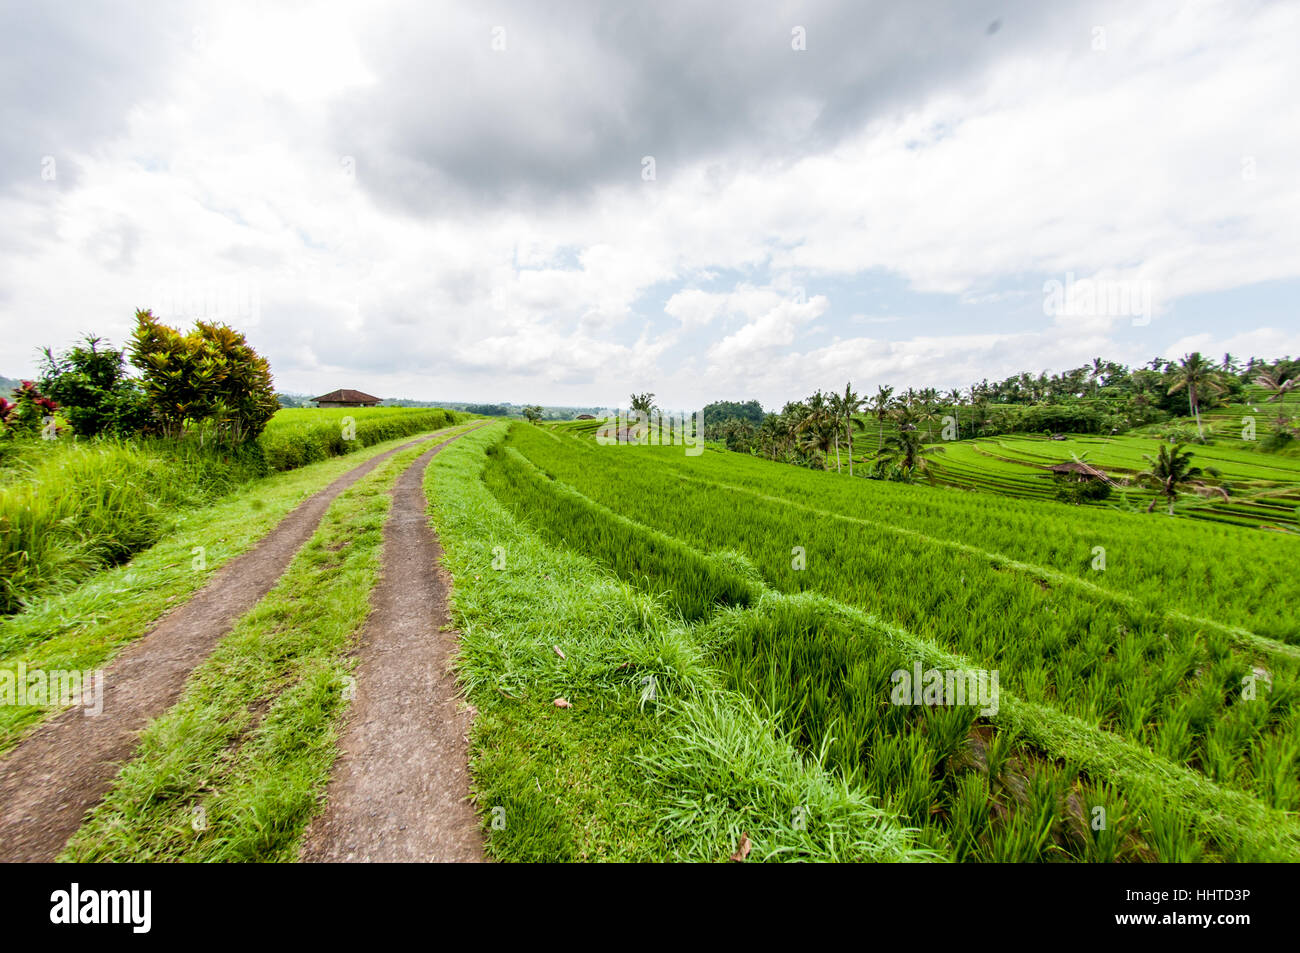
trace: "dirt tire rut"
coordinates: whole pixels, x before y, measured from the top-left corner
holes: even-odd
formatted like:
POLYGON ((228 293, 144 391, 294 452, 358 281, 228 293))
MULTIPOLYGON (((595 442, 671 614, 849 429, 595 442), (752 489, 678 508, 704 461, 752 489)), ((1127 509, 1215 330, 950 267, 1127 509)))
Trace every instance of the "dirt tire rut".
POLYGON ((440 565, 442 550, 429 524, 422 477, 438 446, 421 456, 398 480, 384 534, 381 578, 372 595, 371 611, 362 633, 355 697, 350 708, 323 811, 308 827, 300 857, 307 862, 476 862, 484 859, 478 820, 470 804, 467 759, 468 714, 458 705, 455 679, 449 670, 456 633, 442 630, 448 622, 449 579, 440 565))
POLYGON ((149 633, 126 646, 105 669, 103 711, 98 717, 87 717, 80 708, 69 708, 38 726, 0 761, 0 863, 53 861, 82 822, 86 812, 101 800, 124 761, 133 756, 141 728, 176 702, 190 673, 243 616, 268 593, 312 534, 335 498, 393 454, 439 435, 425 435, 374 457, 340 477, 296 507, 252 549, 225 564, 205 587, 164 617, 149 633))

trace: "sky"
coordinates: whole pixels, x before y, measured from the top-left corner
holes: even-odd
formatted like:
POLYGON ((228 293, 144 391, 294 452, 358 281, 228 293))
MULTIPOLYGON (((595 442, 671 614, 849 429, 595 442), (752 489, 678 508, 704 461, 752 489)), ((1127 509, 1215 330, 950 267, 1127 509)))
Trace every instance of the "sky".
POLYGON ((315 394, 345 386, 385 397, 625 407, 629 392, 652 391, 664 407, 696 408, 711 400, 760 400, 771 410, 820 388, 960 387, 1026 370, 1066 370, 1100 357, 1135 364, 1194 351, 1270 358, 1300 354, 1300 120, 1294 97, 1300 86, 1300 3, 1051 2, 561 3, 20 3, 3 0, 0 24, 0 375, 30 376, 42 347, 66 348, 88 331, 123 345, 141 307, 185 328, 197 320, 225 320, 269 359, 280 391, 315 394))

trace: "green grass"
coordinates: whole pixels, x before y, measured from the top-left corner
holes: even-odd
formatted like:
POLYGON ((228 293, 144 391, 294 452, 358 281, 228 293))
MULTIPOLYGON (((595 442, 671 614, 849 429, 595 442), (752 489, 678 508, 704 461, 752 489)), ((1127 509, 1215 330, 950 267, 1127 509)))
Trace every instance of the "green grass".
POLYGON ((355 664, 352 651, 369 609, 369 594, 379 575, 383 531, 394 481, 427 447, 416 447, 397 454, 335 499, 315 534, 271 592, 243 618, 190 678, 179 702, 145 729, 136 757, 122 769, 109 793, 70 841, 61 859, 79 862, 190 861, 286 861, 295 859, 303 830, 318 809, 335 757, 339 721, 346 707, 345 680, 355 664))
MULTIPOLYGON (((396 438, 353 454, 262 479, 209 507, 180 513, 168 535, 127 563, 94 575, 77 587, 41 601, 27 611, 0 621, 0 668, 14 670, 21 660, 31 669, 84 671, 104 666, 122 646, 145 634, 164 613, 180 604, 209 581, 226 562, 250 549, 298 504, 365 460, 399 446, 407 438, 396 438), (203 566, 197 568, 195 547, 203 547, 203 566)), ((49 714, 49 710, 27 706, 0 706, 0 754, 14 745, 25 732, 49 714)))
POLYGON ((439 409, 375 408, 354 410, 355 434, 343 429, 343 414, 330 410, 282 410, 274 417, 256 444, 233 451, 188 440, 30 440, 7 443, 0 478, 0 616, 17 613, 43 598, 65 591, 97 572, 120 563, 171 533, 180 514, 209 504, 273 471, 280 471, 358 451, 376 443, 445 427, 466 416, 439 409))
MULTIPOLYGON (((982 847, 966 839, 969 856, 986 859, 1047 858, 1043 852, 1096 860, 1098 844, 1061 844, 1070 797, 1101 797, 1115 776, 1126 782, 1121 796, 1140 806, 1142 821, 1128 847, 1117 841, 1104 849, 1173 859, 1293 856, 1295 825, 1274 812, 1296 807, 1296 662, 1280 645, 1266 659, 1273 685, 1255 701, 1243 700, 1239 682, 1265 644, 1181 619, 1150 597, 1129 602, 1092 587, 1055 587, 987 553, 956 552, 914 532, 841 519, 765 496, 675 476, 672 452, 587 447, 518 426, 510 439, 548 472, 597 497, 585 512, 583 532, 569 540, 616 568, 638 545, 627 515, 643 523, 643 548, 661 550, 666 532, 700 553, 674 552, 655 577, 620 574, 668 600, 695 577, 709 547, 726 546, 749 558, 773 588, 791 594, 812 590, 881 614, 857 616, 859 630, 901 631, 910 652, 955 652, 951 666, 1001 669, 1010 712, 997 722, 1015 742, 1035 749, 1039 765, 1023 783, 1041 786, 982 847), (806 545, 807 568, 791 567, 790 545, 806 545), (619 547, 601 546, 607 528, 619 524, 619 547)), ((927 827, 919 807, 934 808, 971 820, 978 779, 958 778, 945 788, 936 766, 952 758, 961 725, 908 731, 887 727, 874 736, 870 711, 834 707, 850 699, 880 706, 880 689, 827 681, 819 671, 845 672, 850 663, 826 661, 849 634, 814 643, 809 680, 801 681, 782 629, 765 649, 743 656, 767 674, 733 674, 735 688, 764 684, 780 688, 779 696, 760 698, 774 716, 796 717, 784 727, 806 752, 825 756, 846 775, 856 751, 893 752, 892 784, 908 769, 921 773, 888 798, 907 822, 927 827), (844 732, 838 747, 818 747, 834 730, 844 732)), ((530 498, 525 517, 536 526, 563 526, 575 490, 554 479, 538 482, 554 499, 530 498)), ((739 585, 754 585, 743 560, 734 557, 739 585)), ((519 465, 509 451, 491 459, 488 468, 519 465)), ((689 470, 718 457, 706 455, 679 466, 689 470)), ((766 465, 773 482, 791 468, 766 465)), ((879 780, 865 789, 883 798, 879 780)), ((488 485, 506 493, 508 487, 488 477, 488 485)), ((1111 805, 1125 817, 1122 800, 1111 805)))
MULTIPOLYGON (((1032 701, 1051 704, 1081 719, 1159 749, 1217 780, 1278 800, 1274 763, 1295 774, 1300 706, 1300 664, 1293 651, 1278 645, 1264 663, 1274 682, 1265 699, 1240 704, 1242 681, 1259 662, 1260 641, 1168 614, 1156 592, 1125 600, 1079 582, 1067 585, 984 552, 947 546, 921 535, 775 499, 691 481, 685 487, 637 449, 597 449, 586 454, 517 427, 513 439, 551 470, 610 508, 697 548, 726 547, 749 559, 773 588, 790 593, 813 590, 862 608, 939 645, 969 656, 981 667, 999 669, 1006 684, 1032 701), (790 554, 797 546, 806 550, 806 569, 794 568, 790 554)), ((679 585, 688 585, 699 574, 678 559, 679 585)), ((559 511, 531 506, 535 520, 546 520, 559 511)), ((584 522, 586 537, 599 534, 593 517, 584 522)), ((625 544, 618 549, 623 560, 636 548, 625 544)))
POLYGON ((773 722, 719 681, 694 630, 664 597, 639 592, 584 555, 558 546, 549 532, 536 531, 497 499, 480 476, 486 464, 507 458, 485 452, 503 437, 504 427, 495 424, 463 438, 440 454, 425 479, 433 515, 455 583, 453 613, 462 634, 457 673, 476 712, 471 737, 473 785, 490 852, 499 859, 726 860, 747 833, 757 859, 878 860, 923 858, 904 827, 777 734, 773 722), (572 708, 555 708, 557 696, 571 701, 572 708), (801 807, 809 820, 795 823, 801 807))
POLYGON ((441 429, 466 419, 468 415, 439 408, 293 408, 278 410, 257 442, 269 470, 285 470, 337 456, 355 452, 376 443, 418 433, 441 429))

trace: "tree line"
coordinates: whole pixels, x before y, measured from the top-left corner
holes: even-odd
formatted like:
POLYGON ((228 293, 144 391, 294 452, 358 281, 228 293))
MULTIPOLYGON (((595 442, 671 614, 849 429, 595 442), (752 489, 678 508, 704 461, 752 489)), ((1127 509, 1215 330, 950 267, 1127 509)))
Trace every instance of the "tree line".
POLYGON ((871 476, 905 480, 928 471, 928 455, 943 451, 936 441, 1025 432, 1114 434, 1186 413, 1196 421, 1196 441, 1205 441, 1201 412, 1243 399, 1250 384, 1264 388, 1267 401, 1279 404, 1273 446, 1300 438, 1300 429, 1281 401, 1300 381, 1300 362, 1289 357, 1270 362, 1252 358, 1244 363, 1227 353, 1217 363, 1194 351, 1177 362, 1158 358, 1137 369, 1097 358, 1089 365, 1053 375, 1021 373, 996 382, 982 381, 964 389, 909 388, 899 393, 891 386, 880 386, 873 395, 855 393, 850 382, 842 392, 820 390, 803 400, 787 402, 779 413, 763 413, 758 402, 717 402, 704 407, 705 439, 723 441, 728 448, 794 464, 854 473, 854 445, 868 429, 876 430, 871 476))

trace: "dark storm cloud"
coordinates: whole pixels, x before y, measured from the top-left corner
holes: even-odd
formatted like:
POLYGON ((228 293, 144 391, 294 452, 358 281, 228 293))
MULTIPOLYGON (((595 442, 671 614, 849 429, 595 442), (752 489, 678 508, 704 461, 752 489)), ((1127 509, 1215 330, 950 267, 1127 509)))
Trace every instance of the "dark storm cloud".
POLYGON ((98 142, 123 130, 130 106, 166 91, 173 63, 191 52, 195 36, 191 18, 174 4, 164 2, 51 4, 10 2, 0 5, 0 192, 23 183, 58 191, 76 186, 77 170, 69 154, 91 150, 98 142), (54 156, 54 179, 42 179, 42 158, 54 156))
POLYGON ((380 82, 343 100, 335 114, 334 133, 339 153, 358 155, 358 181, 387 204, 419 214, 462 206, 577 199, 598 184, 639 181, 642 155, 655 156, 657 180, 664 182, 685 162, 713 158, 743 160, 798 156, 826 149, 871 119, 920 101, 933 90, 974 80, 992 60, 1044 45, 1076 49, 1087 41, 1092 20, 1068 5, 1023 2, 875 3, 826 1, 806 4, 567 4, 498 6, 473 19, 403 17, 369 24, 362 41, 363 57, 380 82), (505 27, 506 51, 491 50, 493 27, 505 27), (792 29, 806 30, 806 52, 792 50, 792 29), (1002 26, 993 38, 989 23, 1002 26))

